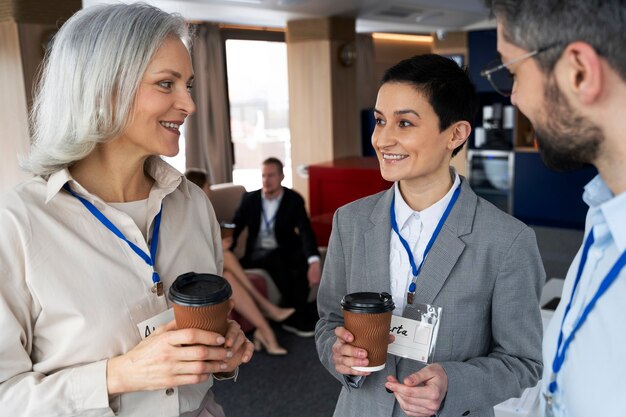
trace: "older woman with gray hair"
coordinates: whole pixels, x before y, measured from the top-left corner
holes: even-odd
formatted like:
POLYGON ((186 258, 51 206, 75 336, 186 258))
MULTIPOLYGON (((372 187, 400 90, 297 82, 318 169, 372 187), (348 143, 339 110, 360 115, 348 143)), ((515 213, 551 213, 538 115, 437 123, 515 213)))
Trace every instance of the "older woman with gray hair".
POLYGON ((163 294, 178 275, 191 271, 221 274, 223 264, 219 228, 208 199, 199 188, 188 184, 183 175, 161 160, 160 155, 173 156, 179 152, 179 128, 195 108, 189 92, 194 75, 186 43, 189 34, 182 18, 143 4, 93 6, 77 13, 59 30, 46 61, 32 113, 33 145, 24 166, 35 175, 0 198, 0 356, 0 415, 163 416, 223 416, 210 391, 214 379, 235 377, 238 365, 250 361, 253 347, 235 322, 230 322, 226 335, 195 329, 177 329, 169 313, 170 303, 163 294))

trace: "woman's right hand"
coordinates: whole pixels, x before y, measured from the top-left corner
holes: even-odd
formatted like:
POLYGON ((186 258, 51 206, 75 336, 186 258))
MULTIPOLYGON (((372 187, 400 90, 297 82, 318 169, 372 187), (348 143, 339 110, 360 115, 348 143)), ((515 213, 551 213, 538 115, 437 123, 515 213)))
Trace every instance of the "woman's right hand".
POLYGON ((367 351, 349 344, 354 341, 354 336, 347 330, 343 327, 340 326, 335 329, 336 341, 333 345, 332 350, 333 354, 332 359, 335 366, 335 370, 339 373, 345 375, 351 375, 366 376, 370 374, 370 372, 359 371, 352 369, 352 366, 367 366, 369 362, 367 358, 367 351))
POLYGON ((175 320, 167 324, 159 327, 150 335, 127 353, 110 359, 107 363, 107 386, 109 395, 113 395, 128 392, 163 389, 183 385, 200 383, 208 380, 211 374, 225 371, 228 367, 226 361, 234 356, 234 352, 230 349, 224 347, 225 338, 217 333, 196 329, 177 329, 175 320))

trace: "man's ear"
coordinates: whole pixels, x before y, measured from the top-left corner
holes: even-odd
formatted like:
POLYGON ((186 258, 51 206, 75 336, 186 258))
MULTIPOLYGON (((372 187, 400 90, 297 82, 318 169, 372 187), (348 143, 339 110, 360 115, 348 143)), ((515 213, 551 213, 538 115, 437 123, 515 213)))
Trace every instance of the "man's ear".
POLYGON ((602 92, 604 77, 600 57, 594 49, 586 42, 579 41, 571 43, 567 46, 563 53, 562 63, 559 66, 558 72, 565 74, 565 79, 566 85, 560 84, 563 88, 568 89, 575 95, 576 95, 582 104, 590 104, 597 100, 602 92))
POLYGON ((463 145, 469 136, 471 132, 471 126, 469 122, 465 121, 458 121, 452 125, 449 129, 451 129, 451 134, 447 145, 448 149, 453 150, 463 145))

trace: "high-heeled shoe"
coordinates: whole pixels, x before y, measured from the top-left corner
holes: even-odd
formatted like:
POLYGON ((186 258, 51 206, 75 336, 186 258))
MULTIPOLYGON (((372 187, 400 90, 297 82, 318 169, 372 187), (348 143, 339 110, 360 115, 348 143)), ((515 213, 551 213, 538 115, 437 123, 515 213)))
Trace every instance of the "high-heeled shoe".
POLYGON ((269 343, 263 337, 260 332, 261 331, 256 330, 253 336, 253 340, 255 351, 259 351, 263 348, 269 355, 278 356, 283 356, 287 354, 287 350, 277 344, 274 346, 269 346, 269 343))
POLYGON ((276 309, 273 313, 268 311, 266 313, 266 317, 275 322, 280 323, 284 321, 289 317, 295 313, 295 308, 284 308, 276 307, 276 309))

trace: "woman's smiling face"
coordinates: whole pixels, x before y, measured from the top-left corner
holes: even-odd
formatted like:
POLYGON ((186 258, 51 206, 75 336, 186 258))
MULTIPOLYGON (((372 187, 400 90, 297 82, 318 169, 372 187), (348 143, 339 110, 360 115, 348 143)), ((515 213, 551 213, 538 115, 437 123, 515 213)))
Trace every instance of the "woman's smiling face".
POLYGON ((179 130, 188 115, 192 114, 195 110, 195 106, 191 97, 190 90, 193 79, 193 73, 190 56, 188 51, 180 39, 169 37, 155 54, 148 66, 140 83, 135 101, 132 118, 128 127, 118 139, 120 142, 124 141, 128 152, 135 152, 143 156, 156 155, 175 156, 179 150, 179 130))
POLYGON ((378 93, 374 114, 376 124, 372 137, 372 144, 379 159, 381 174, 386 181, 401 181, 408 185, 412 183, 418 184, 437 180, 442 175, 449 176, 449 165, 452 151, 450 143, 454 124, 441 132, 439 126, 439 118, 424 94, 408 83, 396 82, 389 82, 382 85, 378 93))

